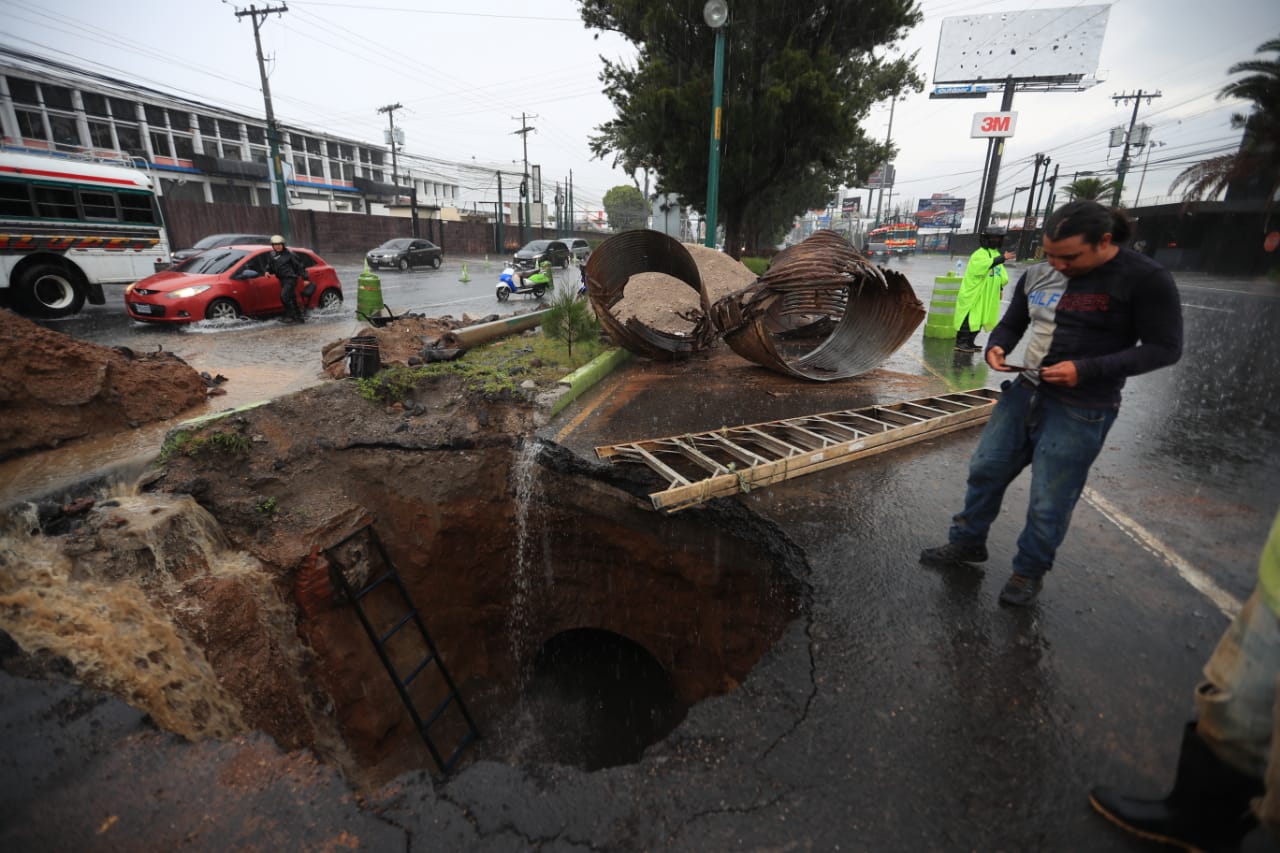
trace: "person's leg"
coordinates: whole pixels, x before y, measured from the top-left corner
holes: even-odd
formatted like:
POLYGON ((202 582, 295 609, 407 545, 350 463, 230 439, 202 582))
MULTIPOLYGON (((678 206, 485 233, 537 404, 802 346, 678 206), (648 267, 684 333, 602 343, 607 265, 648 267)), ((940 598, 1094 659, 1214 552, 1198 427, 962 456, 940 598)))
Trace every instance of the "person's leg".
POLYGON ((296 280, 285 279, 281 279, 281 299, 284 310, 284 315, 287 320, 296 320, 299 316, 296 300, 296 280))
POLYGON ((956 334, 955 344, 955 348, 961 350, 971 350, 973 338, 976 337, 976 331, 971 330, 970 325, 970 316, 966 313, 956 334))
POLYGON ((1052 568, 1056 552, 1067 532, 1074 507, 1083 489, 1091 466, 1101 449, 1117 414, 1115 409, 1088 409, 1064 404, 1046 397, 1035 412, 1029 429, 1034 447, 1030 493, 1025 525, 1017 543, 1018 550, 1013 561, 1014 574, 1037 580, 1052 568))
POLYGON ((1231 849, 1256 823, 1253 812, 1274 834, 1280 827, 1280 686, 1280 624, 1256 589, 1222 636, 1204 668, 1205 680, 1197 687, 1194 696, 1199 719, 1185 728, 1172 791, 1162 799, 1141 799, 1105 787, 1094 788, 1089 795, 1094 808, 1121 827, 1140 836, 1203 849, 1231 849))
POLYGON ((1028 418, 1035 406, 1036 394, 1034 387, 1021 381, 1008 383, 983 431, 970 463, 964 507, 954 518, 948 535, 951 543, 985 543, 990 526, 998 515, 1007 486, 1031 461, 1032 446, 1029 439, 1028 418))

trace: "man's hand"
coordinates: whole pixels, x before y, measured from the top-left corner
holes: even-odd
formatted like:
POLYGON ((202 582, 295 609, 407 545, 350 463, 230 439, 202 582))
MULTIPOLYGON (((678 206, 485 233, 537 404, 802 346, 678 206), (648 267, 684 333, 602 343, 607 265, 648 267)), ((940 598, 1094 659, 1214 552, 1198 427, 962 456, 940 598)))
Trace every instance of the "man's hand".
POLYGON ((989 349, 985 355, 985 359, 990 367, 998 371, 1007 372, 1012 372, 1017 369, 1007 366, 1005 362, 1005 353, 1002 347, 994 346, 989 349))
POLYGON ((1006 251, 1003 255, 1006 260, 1011 261, 1016 259, 1016 253, 1012 251, 1006 251))
POLYGON ((1076 367, 1071 360, 1044 367, 1040 371, 1040 378, 1044 381, 1056 385, 1063 385, 1069 387, 1075 387, 1078 383, 1079 379, 1076 367))

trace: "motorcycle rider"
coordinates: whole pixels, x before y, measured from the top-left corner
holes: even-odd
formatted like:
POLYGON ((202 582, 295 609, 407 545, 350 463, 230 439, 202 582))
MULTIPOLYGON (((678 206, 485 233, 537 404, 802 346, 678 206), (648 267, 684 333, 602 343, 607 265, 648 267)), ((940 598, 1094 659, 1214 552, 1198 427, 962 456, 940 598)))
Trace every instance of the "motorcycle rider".
POLYGON ((287 249, 284 236, 274 234, 271 238, 272 253, 267 257, 266 272, 277 277, 281 287, 281 299, 285 312, 284 323, 303 323, 305 320, 297 300, 297 285, 299 277, 310 284, 310 279, 306 269, 298 257, 287 249))

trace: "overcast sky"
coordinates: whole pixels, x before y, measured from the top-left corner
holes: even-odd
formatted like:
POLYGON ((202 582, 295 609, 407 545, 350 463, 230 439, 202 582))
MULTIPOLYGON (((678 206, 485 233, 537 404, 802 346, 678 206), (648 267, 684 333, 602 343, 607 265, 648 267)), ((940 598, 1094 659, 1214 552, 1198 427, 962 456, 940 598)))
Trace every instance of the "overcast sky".
MULTIPOLYGON (((521 171, 521 113, 529 115, 528 160, 542 166, 545 187, 573 172, 577 207, 598 207, 604 192, 632 177, 590 158, 586 139, 612 112, 599 83, 600 56, 629 59, 635 51, 616 35, 584 29, 575 0, 445 0, 288 0, 288 13, 271 16, 261 25, 274 108, 280 119, 381 145, 388 116, 377 108, 396 103, 395 122, 405 133, 404 151, 441 160, 440 171, 462 182, 465 196, 495 198, 493 169, 521 171)), ((1144 204, 1167 196, 1171 177, 1190 162, 1235 148, 1240 136, 1229 128, 1229 115, 1242 104, 1215 100, 1231 64, 1251 57, 1260 42, 1280 36, 1280 3, 1275 0, 1120 0, 1112 3, 1099 61, 1100 84, 1078 93, 1017 93, 1013 108, 1018 114, 1017 135, 1007 143, 995 210, 1007 212, 1013 187, 1029 184, 1035 153, 1049 154, 1064 184, 1072 172, 1114 170, 1119 151, 1106 147, 1109 128, 1128 124, 1133 105, 1116 106, 1112 95, 1159 90, 1163 96, 1140 106, 1138 121, 1152 126, 1149 170, 1142 179, 1146 151, 1135 156, 1125 201, 1132 202, 1140 179, 1144 204)), ((250 18, 234 14, 249 8, 212 0, 125 0, 111 12, 89 0, 43 0, 39 9, 26 1, 0 0, 4 44, 208 103, 261 116, 262 102, 250 18)), ((934 192, 965 198, 973 211, 987 142, 968 137, 973 113, 999 110, 999 95, 982 100, 931 100, 925 91, 896 103, 891 138, 899 148, 895 200, 906 198, 910 209, 934 192)), ((899 49, 916 55, 920 71, 931 87, 941 22, 945 17, 1087 5, 1056 0, 925 0, 925 20, 899 49)), ((881 139, 889 131, 889 103, 872 110, 867 131, 881 139)))

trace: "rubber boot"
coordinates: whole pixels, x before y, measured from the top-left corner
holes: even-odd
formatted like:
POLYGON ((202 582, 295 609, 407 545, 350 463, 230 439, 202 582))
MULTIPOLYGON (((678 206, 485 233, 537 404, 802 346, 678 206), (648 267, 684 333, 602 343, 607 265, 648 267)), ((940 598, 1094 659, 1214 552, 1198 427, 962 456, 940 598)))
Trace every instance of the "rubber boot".
POLYGON ((1249 802, 1265 790, 1262 780, 1248 775, 1223 762, 1198 735, 1192 722, 1185 727, 1173 791, 1161 800, 1144 800, 1128 796, 1105 787, 1094 788, 1090 794, 1090 802, 1099 813, 1127 831, 1148 839, 1176 845, 1192 851, 1234 850, 1256 823, 1249 802))

